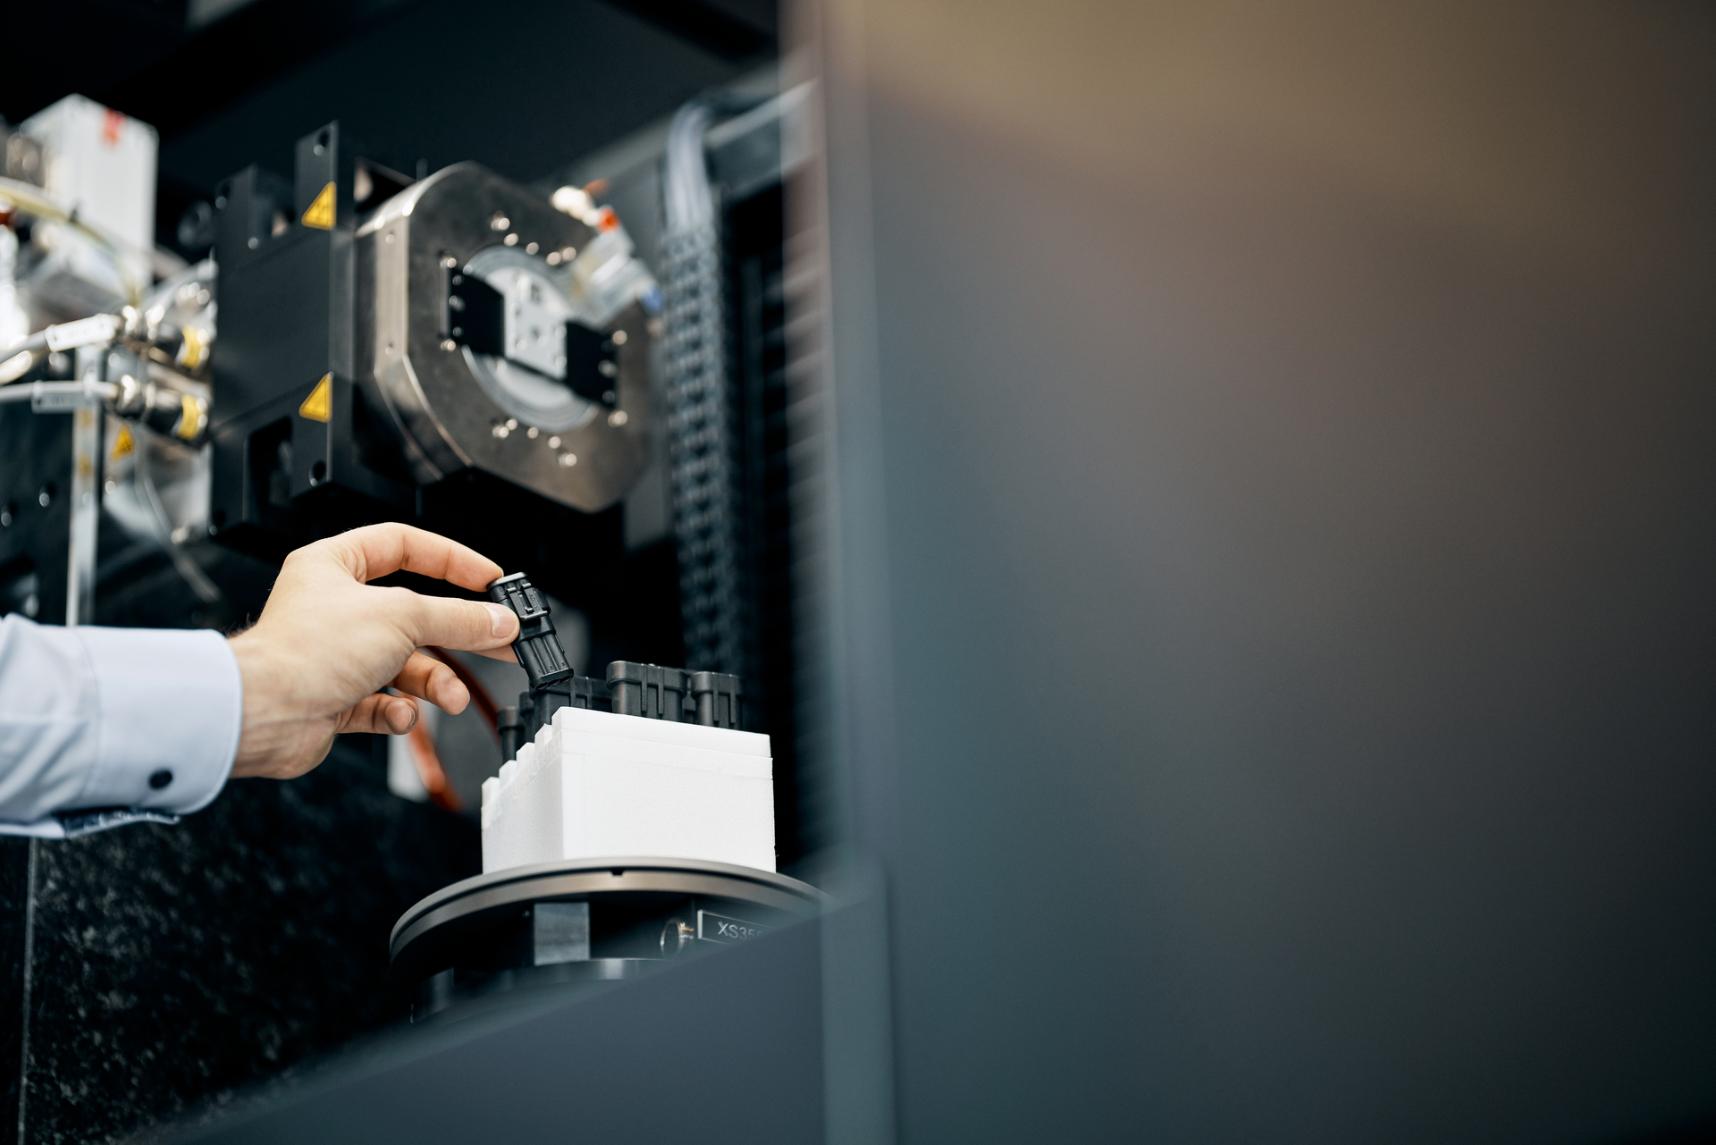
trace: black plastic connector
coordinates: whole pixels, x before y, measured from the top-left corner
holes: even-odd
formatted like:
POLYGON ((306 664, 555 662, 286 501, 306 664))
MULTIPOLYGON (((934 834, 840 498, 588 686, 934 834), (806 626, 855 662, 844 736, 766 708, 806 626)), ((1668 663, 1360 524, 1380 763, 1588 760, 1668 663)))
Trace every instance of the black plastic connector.
POLYGON ((497 709, 496 720, 496 728, 502 762, 515 758, 521 743, 521 723, 519 709, 513 706, 502 706, 497 709))
POLYGON ((610 695, 604 681, 584 676, 574 676, 571 680, 571 707, 606 711, 611 709, 610 695))
POLYGON ((541 725, 537 718, 536 693, 526 692, 520 694, 516 708, 519 722, 518 739, 511 754, 502 758, 515 758, 518 749, 525 743, 533 740, 541 725))
POLYGON ((700 725, 731 729, 738 729, 740 725, 739 699, 740 691, 740 677, 725 673, 701 671, 689 673, 689 692, 694 704, 695 720, 700 725))
POLYGON ((526 671, 533 694, 572 676, 573 671, 557 638, 546 600, 522 572, 500 577, 489 585, 487 592, 492 601, 508 606, 519 617, 520 633, 513 646, 520 664, 526 671))
POLYGON ((607 668, 607 684, 613 712, 678 722, 683 721, 687 676, 684 670, 626 661, 614 661, 607 668))
POLYGON ((601 681, 588 677, 573 675, 565 680, 549 685, 537 693, 534 715, 536 729, 551 723, 555 712, 564 707, 603 710, 610 710, 610 700, 607 690, 601 681))
POLYGON ((489 598, 510 608, 520 620, 520 634, 513 646, 530 679, 530 689, 519 696, 516 708, 502 708, 497 724, 503 761, 515 757, 522 744, 531 741, 562 707, 610 711, 619 714, 730 729, 741 728, 740 679, 734 675, 623 661, 609 663, 605 680, 575 675, 557 639, 546 600, 523 573, 515 573, 498 579, 488 587, 489 598))

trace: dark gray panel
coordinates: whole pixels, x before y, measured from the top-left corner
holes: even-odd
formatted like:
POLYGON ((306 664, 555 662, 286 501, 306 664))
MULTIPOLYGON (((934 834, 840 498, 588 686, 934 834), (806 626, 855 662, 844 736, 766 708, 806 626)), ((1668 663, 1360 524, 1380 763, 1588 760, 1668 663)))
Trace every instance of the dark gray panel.
POLYGON ((1599 1139, 1700 1122, 1716 1113, 1716 812, 1712 496, 1716 491, 1716 17, 1703 5, 935 4, 874 0, 829 8, 833 297, 841 472, 844 700, 858 831, 889 867, 899 1111, 905 1140, 1529 1141, 1599 1139))
POLYGON ((716 1143, 774 1142, 813 1145, 822 1136, 819 926, 809 923, 774 932, 740 946, 680 962, 655 974, 581 997, 515 997, 512 1008, 429 1025, 383 1041, 288 1099, 176 1139, 199 1142, 357 1142, 472 1143, 586 1142, 616 1145, 682 1140, 716 1143))

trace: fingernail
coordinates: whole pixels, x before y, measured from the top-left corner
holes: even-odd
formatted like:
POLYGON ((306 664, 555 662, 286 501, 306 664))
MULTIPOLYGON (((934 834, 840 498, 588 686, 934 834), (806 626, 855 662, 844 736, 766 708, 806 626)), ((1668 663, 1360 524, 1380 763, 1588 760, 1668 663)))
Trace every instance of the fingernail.
POLYGON ((517 618, 510 608, 497 604, 487 604, 491 614, 491 634, 497 638, 504 638, 512 635, 517 618))

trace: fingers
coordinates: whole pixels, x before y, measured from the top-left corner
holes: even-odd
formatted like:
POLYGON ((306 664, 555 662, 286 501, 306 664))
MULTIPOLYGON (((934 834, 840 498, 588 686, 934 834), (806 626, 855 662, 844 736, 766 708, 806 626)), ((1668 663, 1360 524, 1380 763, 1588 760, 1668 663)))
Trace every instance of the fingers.
POLYGON ((471 590, 481 590, 503 573, 499 565, 466 546, 428 531, 397 523, 387 523, 356 528, 321 542, 358 581, 367 582, 397 571, 405 571, 441 579, 471 590))
POLYGON ((510 643, 518 635, 518 617, 505 606, 485 602, 424 596, 408 593, 398 599, 405 604, 407 613, 402 619, 404 629, 416 646, 435 645, 449 649, 480 652, 495 649, 510 643))
POLYGON ((430 655, 415 651, 391 685, 399 691, 428 701, 452 715, 457 715, 467 707, 471 699, 469 691, 450 666, 430 655))
POLYGON ((410 731, 419 718, 416 701, 408 698, 377 693, 364 698, 342 715, 336 729, 338 733, 368 733, 401 735, 410 731))

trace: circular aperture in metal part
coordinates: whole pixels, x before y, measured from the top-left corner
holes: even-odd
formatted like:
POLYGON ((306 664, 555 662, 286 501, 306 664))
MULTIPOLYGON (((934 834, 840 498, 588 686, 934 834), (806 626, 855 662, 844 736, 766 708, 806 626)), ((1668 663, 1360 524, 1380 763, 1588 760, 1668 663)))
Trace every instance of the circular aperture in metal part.
POLYGON ((504 299, 509 337, 520 342, 513 356, 503 357, 464 349, 473 376, 494 401, 522 423, 552 432, 579 427, 596 417, 596 406, 575 394, 563 381, 526 364, 535 361, 546 369, 564 371, 564 323, 577 317, 570 295, 570 271, 548 267, 545 261, 512 247, 496 246, 481 250, 469 260, 463 271, 495 289, 504 299))
POLYGON ((360 229, 360 272, 370 276, 375 370, 364 384, 401 430, 414 477, 427 485, 469 470, 490 474, 576 510, 601 512, 625 495, 649 461, 651 438, 650 366, 652 334, 649 315, 638 300, 592 323, 576 272, 551 265, 543 253, 589 246, 590 228, 556 211, 540 196, 472 165, 462 164, 433 174, 387 201, 360 229), (469 331, 454 317, 472 303, 453 291, 465 274, 479 281, 469 331), (593 341, 602 343, 601 362, 588 361, 593 341), (610 386, 582 376, 593 367, 610 386), (583 323, 568 342, 567 323, 583 323), (569 365, 578 387, 565 384, 569 365), (494 229, 497 211, 507 227, 494 229))

